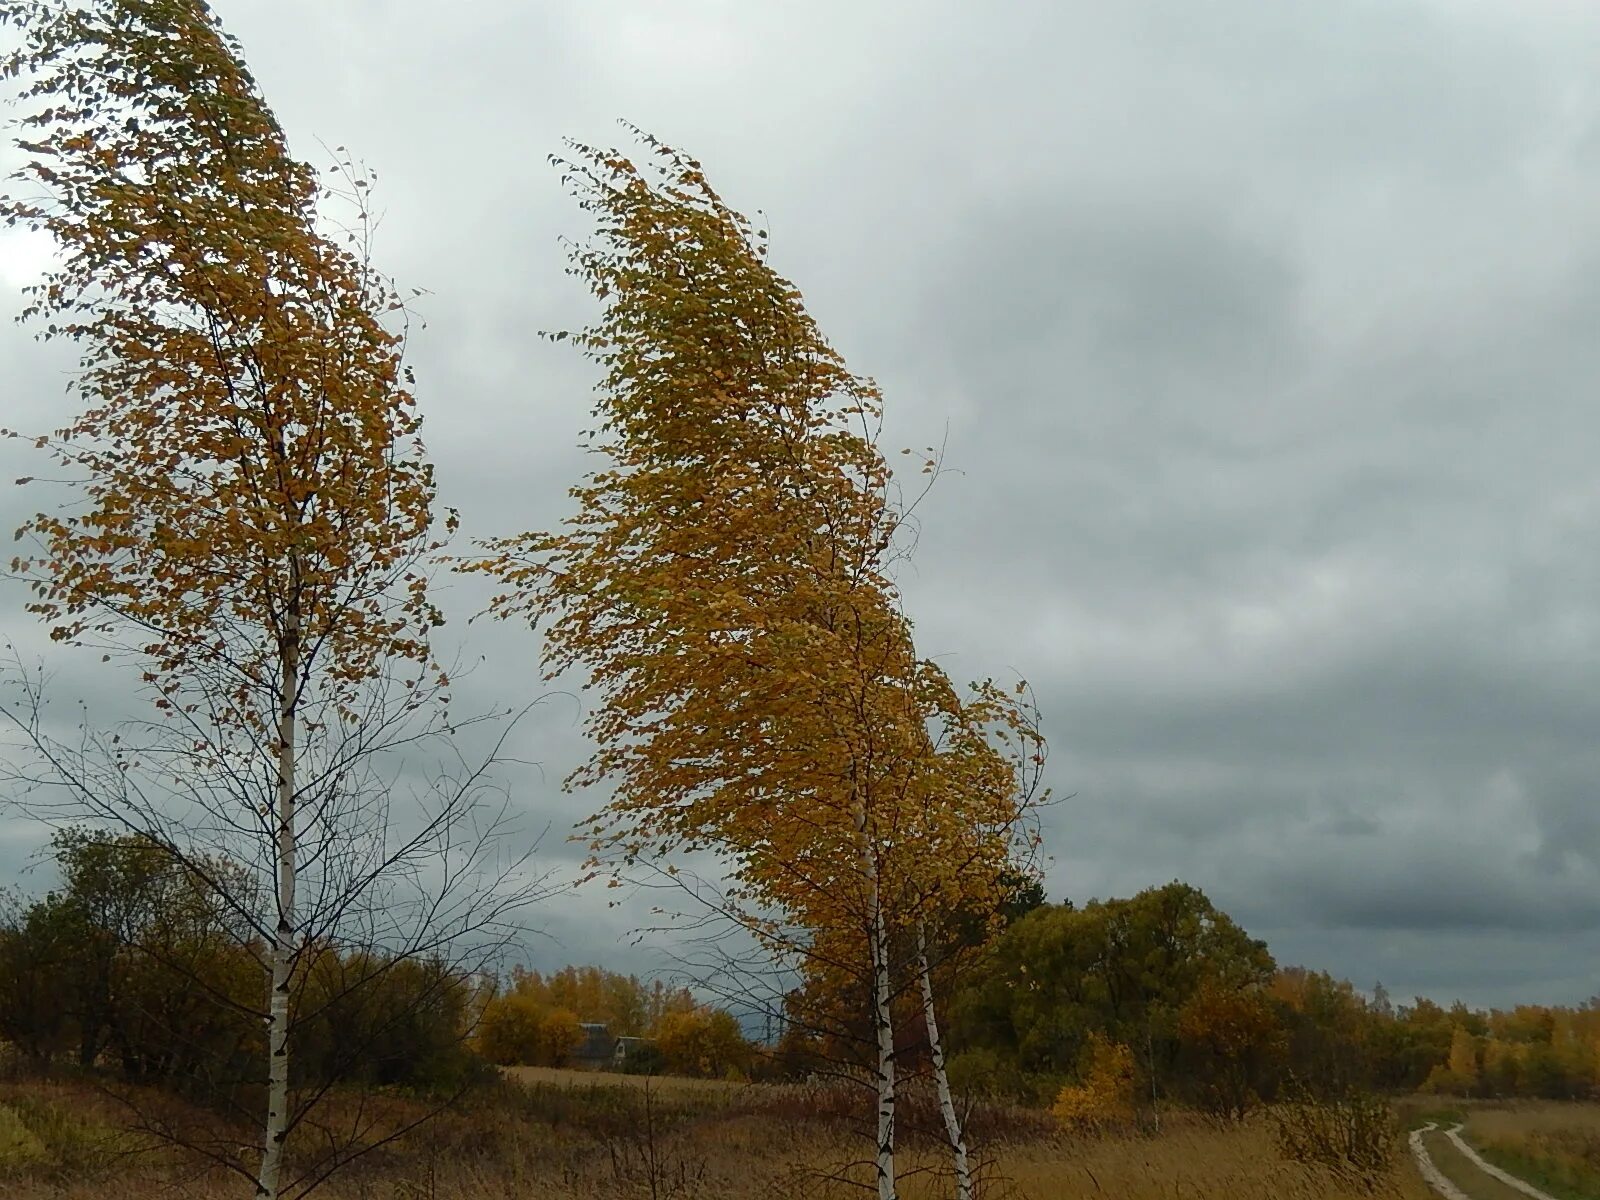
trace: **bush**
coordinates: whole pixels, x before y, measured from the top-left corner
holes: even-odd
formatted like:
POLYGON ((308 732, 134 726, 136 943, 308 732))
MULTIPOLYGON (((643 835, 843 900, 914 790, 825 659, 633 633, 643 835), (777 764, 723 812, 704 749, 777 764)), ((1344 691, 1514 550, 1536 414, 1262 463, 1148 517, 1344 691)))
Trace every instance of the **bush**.
POLYGON ((1295 1162, 1329 1168, 1342 1178, 1369 1192, 1378 1190, 1388 1180, 1394 1170, 1400 1142, 1400 1127, 1387 1102, 1381 1097, 1358 1093, 1336 1098, 1315 1098, 1303 1093, 1296 1099, 1279 1106, 1274 1112, 1278 1147, 1285 1157, 1295 1162))
POLYGON ((1041 1082, 1039 1078, 1027 1075, 1019 1066, 1014 1055, 1004 1055, 985 1046, 956 1054, 948 1062, 948 1075, 952 1089, 960 1096, 993 1101, 1006 1101, 1038 1104, 1042 1106, 1053 1098, 1060 1089, 1061 1081, 1058 1077, 1041 1082))
POLYGON ((1062 1088, 1052 1108, 1053 1115, 1064 1124, 1075 1126, 1101 1127, 1106 1125, 1130 1123, 1134 1117, 1135 1068, 1132 1052, 1126 1045, 1113 1042, 1097 1032, 1089 1036, 1086 1065, 1082 1083, 1062 1088))

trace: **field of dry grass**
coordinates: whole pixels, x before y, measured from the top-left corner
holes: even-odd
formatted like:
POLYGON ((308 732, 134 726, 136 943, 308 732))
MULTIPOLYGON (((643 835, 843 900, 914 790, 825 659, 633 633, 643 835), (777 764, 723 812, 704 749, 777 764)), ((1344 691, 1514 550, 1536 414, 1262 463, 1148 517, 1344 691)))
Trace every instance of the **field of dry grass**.
POLYGON ((703 1079, 680 1076, 647 1076, 551 1067, 520 1066, 503 1069, 507 1076, 525 1085, 546 1084, 584 1089, 607 1087, 649 1088, 655 1091, 679 1094, 684 1092, 717 1093, 736 1093, 752 1085, 719 1079, 703 1079))
MULTIPOLYGON (((333 1200, 629 1200, 830 1200, 863 1194, 847 1181, 867 1178, 863 1142, 854 1129, 856 1099, 827 1089, 653 1080, 570 1072, 537 1072, 462 1111, 449 1113, 406 1142, 372 1155, 319 1193, 333 1200)), ((1269 1119, 1225 1127, 1173 1113, 1155 1136, 1067 1137, 1035 1112, 993 1109, 975 1120, 986 1196, 993 1200, 1351 1200, 1370 1195, 1324 1171, 1287 1162, 1278 1154, 1269 1119)), ((78 1085, 13 1082, 1 1086, 0 1195, 9 1200, 102 1200, 109 1184, 126 1200, 168 1195, 216 1198, 248 1194, 238 1180, 197 1175, 168 1156, 124 1161, 117 1109, 78 1085)), ((934 1135, 932 1108, 912 1104, 908 1109, 903 1200, 934 1200, 953 1194, 934 1135)), ((1430 1193, 1404 1166, 1378 1195, 1393 1200, 1422 1200, 1430 1193)), ((392 1118, 401 1120, 415 1102, 391 1096, 392 1118)))
POLYGON ((1600 1104, 1528 1101, 1479 1103, 1465 1106, 1465 1134, 1485 1158, 1551 1194, 1569 1200, 1593 1200, 1600 1195, 1600 1104))

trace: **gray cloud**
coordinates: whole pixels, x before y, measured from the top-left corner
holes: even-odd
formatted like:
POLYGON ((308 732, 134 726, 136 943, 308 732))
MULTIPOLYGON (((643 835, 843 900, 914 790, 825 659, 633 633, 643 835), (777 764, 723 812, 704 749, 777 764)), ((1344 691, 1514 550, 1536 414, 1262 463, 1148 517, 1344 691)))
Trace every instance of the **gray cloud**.
MULTIPOLYGON (((590 300, 563 274, 557 235, 584 231, 544 160, 566 135, 613 144, 622 115, 695 152, 733 204, 767 212, 776 256, 848 359, 886 388, 890 447, 944 442, 950 473, 925 502, 918 556, 903 580, 923 645, 961 678, 1019 670, 1038 686, 1054 747, 1051 893, 1086 898, 1182 877, 1205 888, 1288 960, 1473 1003, 1582 999, 1599 989, 1600 823, 1594 799, 1600 665, 1600 421, 1592 403, 1600 366, 1600 96, 1589 61, 1600 12, 1556 0, 1346 0, 1330 5, 1017 3, 992 13, 952 2, 738 6, 707 0, 660 9, 641 0, 442 6, 409 0, 218 2, 302 154, 345 143, 380 171, 382 261, 406 284, 430 288, 413 353, 443 491, 476 536, 554 524, 567 510, 592 378, 581 362, 533 333, 588 320, 590 300)), ((524 725, 520 794, 552 864, 574 870, 564 830, 603 797, 563 797, 555 785, 587 752, 571 700, 554 699, 524 725)), ((463 580, 446 594, 456 638, 482 665, 464 685, 464 705, 539 695, 534 639, 513 627, 465 623, 486 592, 463 580)), ((582 890, 549 905, 534 960, 640 961, 621 935, 646 912, 582 890)), ((0 331, 7 424, 45 428, 58 418, 64 355, 0 331)), ((0 631, 50 657, 66 695, 116 686, 92 665, 46 647, 11 591, 0 631)), ((0 282, 21 283, 37 250, 0 237, 0 282)), ((35 469, 24 445, 0 442, 4 478, 35 469)), ((0 854, 14 863, 29 836, 6 830, 0 854)), ((35 502, 5 492, 0 524, 35 502)))

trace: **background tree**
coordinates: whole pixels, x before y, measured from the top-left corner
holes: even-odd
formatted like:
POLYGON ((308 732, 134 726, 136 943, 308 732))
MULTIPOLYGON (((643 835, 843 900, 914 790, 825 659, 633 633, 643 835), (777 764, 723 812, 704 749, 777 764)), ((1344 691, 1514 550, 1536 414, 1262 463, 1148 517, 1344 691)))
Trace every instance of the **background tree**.
POLYGON ((1384 1024, 1349 982, 1336 979, 1327 973, 1291 967, 1280 970, 1270 984, 1270 993, 1278 1007, 1288 1037, 1287 1066, 1303 1090, 1321 1097, 1337 1097, 1374 1086, 1380 1076, 1374 1057, 1383 1039, 1378 1029, 1384 1024))
POLYGON ((724 1010, 698 1006, 691 1010, 670 1013, 662 1021, 655 1035, 665 1068, 675 1073, 720 1079, 730 1073, 742 1076, 749 1070, 753 1056, 752 1049, 733 1015, 724 1010))
POLYGON ((1241 1120, 1276 1089, 1286 1050, 1286 1034, 1264 990, 1258 987, 1229 988, 1214 978, 1205 978, 1179 1010, 1177 1025, 1181 1069, 1202 1108, 1215 1115, 1241 1120))
POLYGON ((613 1037, 657 1037, 670 1017, 701 1012, 701 1006, 687 989, 591 966, 568 966, 549 974, 514 967, 508 983, 499 988, 486 1004, 476 1039, 482 1054, 501 1065, 562 1065, 582 1040, 580 1022, 602 1023, 613 1037))
POLYGON ((485 1008, 477 1029, 475 1042, 478 1050, 488 1061, 502 1066, 538 1064, 541 1051, 541 1028, 550 1010, 531 997, 516 991, 492 997, 485 1008))
POLYGON ((569 1009, 557 1008, 544 1013, 538 1027, 537 1054, 536 1061, 555 1067, 565 1066, 572 1055, 585 1039, 578 1015, 569 1009))
POLYGON ((972 1078, 977 1064, 997 1059, 1014 1064, 1015 1086, 1027 1097, 1045 1101, 1076 1072, 1091 1032, 1128 1047, 1137 1056, 1141 1097, 1154 1098, 1166 1093, 1180 1050, 1177 1023, 1183 1006, 1207 979, 1230 991, 1264 986, 1273 979, 1274 964, 1264 943, 1252 938, 1196 888, 1176 882, 1124 899, 1092 901, 1082 907, 1044 904, 1010 925, 964 983, 952 1011, 951 1039, 962 1079, 972 1078))
POLYGON ((1479 1072, 1479 1050, 1478 1041, 1467 1028, 1458 1025, 1454 1031, 1447 1065, 1447 1069, 1459 1085, 1464 1094, 1469 1094, 1477 1087, 1479 1072))
MULTIPOLYGON (((93 1027, 80 999, 81 971, 87 944, 78 910, 51 896, 44 903, 29 905, 18 895, 8 894, 0 898, 0 1038, 29 1059, 35 1067, 45 1066, 70 1046, 76 1027, 93 1027)), ((98 1040, 86 1033, 81 1042, 80 1062, 92 1063, 98 1054, 98 1040)))
POLYGON ((36 440, 78 485, 75 504, 41 514, 22 529, 31 546, 12 565, 34 583, 32 605, 56 639, 135 657, 159 715, 130 738, 72 747, 51 741, 32 691, 10 713, 41 762, 22 771, 24 783, 65 788, 70 807, 158 845, 208 885, 243 925, 264 977, 262 1066, 266 1091, 258 1162, 221 1155, 267 1199, 315 1185, 344 1153, 311 1164, 290 1184, 284 1168, 284 1144, 326 1085, 291 1096, 295 985, 312 950, 346 938, 384 952, 368 960, 378 977, 504 915, 506 892, 473 877, 498 829, 492 815, 473 828, 480 773, 422 784, 429 808, 403 832, 391 820, 392 763, 376 761, 450 729, 428 634, 442 619, 428 597, 428 561, 435 551, 433 474, 418 439, 420 420, 402 361, 403 333, 384 324, 404 303, 366 258, 365 177, 347 172, 358 215, 345 236, 325 230, 317 206, 328 196, 312 168, 292 156, 240 53, 203 0, 98 0, 70 6, 36 0, 6 0, 0 22, 20 35, 0 74, 22 80, 26 196, 4 202, 6 219, 51 236, 61 254, 23 314, 83 349, 74 390, 87 407, 56 433, 36 440), (258 887, 246 896, 204 873, 204 844, 243 866, 258 887), (448 846, 450 867, 428 877, 419 868, 448 846))
POLYGON ((660 979, 646 980, 592 966, 568 966, 549 974, 514 968, 504 994, 524 997, 533 1004, 547 1008, 565 1008, 577 1013, 582 1021, 605 1023, 613 1036, 649 1036, 667 1013, 694 1009, 697 1003, 688 990, 680 986, 669 986, 660 979))
MULTIPOLYGON (((30 904, 18 901, 0 933, 0 952, 7 960, 48 965, 21 1005, 11 990, 0 996, 0 1028, 43 1063, 70 1054, 79 1065, 132 1084, 158 1087, 220 1111, 245 1105, 255 1086, 264 1033, 260 1019, 259 948, 247 945, 216 888, 147 839, 68 829, 53 839, 61 886, 30 904)), ((305 958, 292 990, 296 1078, 303 1085, 341 1078, 435 1090, 457 1086, 476 1071, 462 1040, 469 1023, 472 985, 438 958, 376 963, 372 951, 326 949, 305 958)), ((242 871, 227 862, 207 861, 206 876, 238 878, 235 895, 249 884, 242 871)))

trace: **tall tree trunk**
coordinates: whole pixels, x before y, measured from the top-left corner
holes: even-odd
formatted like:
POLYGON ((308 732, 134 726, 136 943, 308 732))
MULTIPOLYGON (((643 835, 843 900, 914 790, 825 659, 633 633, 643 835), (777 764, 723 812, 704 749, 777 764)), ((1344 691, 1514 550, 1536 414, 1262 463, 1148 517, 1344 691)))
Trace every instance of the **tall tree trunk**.
POLYGON ((276 903, 278 918, 270 951, 270 981, 268 1031, 268 1093, 260 1169, 256 1189, 258 1200, 277 1200, 279 1195, 288 1110, 290 980, 293 950, 296 878, 296 729, 301 663, 299 614, 291 608, 280 648, 280 702, 277 727, 278 751, 276 827, 276 903))
POLYGON ((876 1170, 878 1200, 897 1200, 894 1156, 895 1140, 895 1053, 891 1006, 891 986, 886 926, 876 865, 869 848, 865 853, 869 882, 869 947, 874 979, 874 1015, 877 1049, 877 1117, 876 1170))
POLYGON ((916 923, 917 965, 923 1005, 923 1013, 938 1099, 952 1153, 958 1200, 973 1200, 972 1180, 964 1132, 953 1101, 937 1020, 930 962, 928 958, 925 921, 920 919, 916 923))

